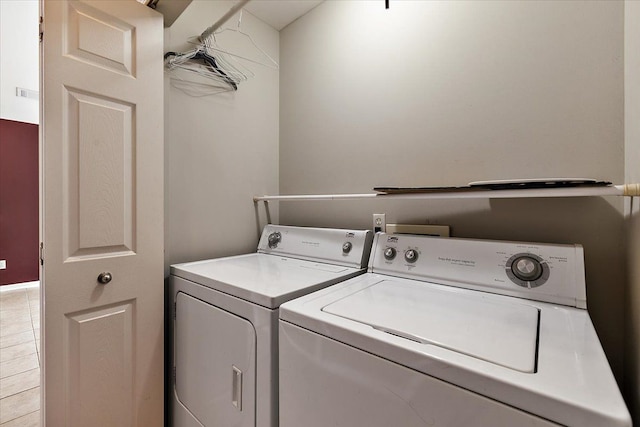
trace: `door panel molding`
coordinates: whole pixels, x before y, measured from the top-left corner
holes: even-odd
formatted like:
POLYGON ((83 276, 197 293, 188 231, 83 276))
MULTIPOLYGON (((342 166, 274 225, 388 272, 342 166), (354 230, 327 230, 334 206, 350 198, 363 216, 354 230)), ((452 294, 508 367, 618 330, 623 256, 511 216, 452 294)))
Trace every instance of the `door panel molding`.
POLYGON ((103 426, 133 426, 135 420, 132 405, 134 399, 135 333, 135 299, 121 303, 92 309, 66 315, 64 333, 65 387, 67 407, 67 415, 71 426, 94 426, 97 418, 103 426), (109 352, 108 358, 105 352, 109 352))
POLYGON ((63 149, 64 201, 65 232, 64 259, 68 261, 106 255, 130 255, 135 253, 136 174, 135 155, 136 148, 135 133, 135 105, 128 102, 65 86, 66 114, 63 149))
POLYGON ((135 77, 135 28, 126 22, 87 4, 76 1, 69 1, 65 20, 66 38, 65 55, 80 61, 127 76, 135 77))

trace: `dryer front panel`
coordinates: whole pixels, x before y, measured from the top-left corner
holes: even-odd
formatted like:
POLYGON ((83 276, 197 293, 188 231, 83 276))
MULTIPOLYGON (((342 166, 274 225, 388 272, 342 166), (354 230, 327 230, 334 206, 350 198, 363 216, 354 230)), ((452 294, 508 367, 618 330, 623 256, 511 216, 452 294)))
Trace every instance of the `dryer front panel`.
POLYGON ((247 320, 179 291, 176 298, 175 335, 175 385, 177 397, 187 410, 204 426, 247 427, 255 425, 255 400, 256 334, 253 325, 247 320))

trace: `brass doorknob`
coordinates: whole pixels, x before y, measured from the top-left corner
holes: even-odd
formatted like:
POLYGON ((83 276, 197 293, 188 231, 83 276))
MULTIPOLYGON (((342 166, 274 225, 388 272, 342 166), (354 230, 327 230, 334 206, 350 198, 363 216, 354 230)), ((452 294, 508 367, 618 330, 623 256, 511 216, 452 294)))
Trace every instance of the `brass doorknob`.
POLYGON ((103 284, 107 284, 112 280, 112 276, 110 272, 103 272, 101 273, 100 273, 97 279, 99 283, 103 284))

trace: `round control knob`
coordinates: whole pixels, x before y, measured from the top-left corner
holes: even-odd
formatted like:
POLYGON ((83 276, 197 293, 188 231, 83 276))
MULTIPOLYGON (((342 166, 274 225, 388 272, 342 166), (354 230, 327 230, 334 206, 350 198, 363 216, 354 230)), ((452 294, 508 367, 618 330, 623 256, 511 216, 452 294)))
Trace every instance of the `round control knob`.
POLYGON ((280 232, 272 232, 268 237, 268 247, 273 248, 277 247, 278 243, 281 241, 282 237, 280 232))
POLYGON ((528 256, 522 256, 515 259, 511 265, 511 269, 514 275, 521 280, 530 282, 539 279, 543 272, 542 264, 537 260, 528 256))
POLYGON ((415 263, 418 258, 418 252, 414 249, 410 249, 406 251, 404 255, 405 260, 410 263, 415 263))
POLYGON ((387 247, 384 251, 384 258, 388 260, 392 260, 395 258, 396 254, 396 249, 391 247, 387 247))
POLYGON ((351 242, 345 242, 342 246, 342 248, 343 254, 347 254, 351 251, 353 246, 351 242))

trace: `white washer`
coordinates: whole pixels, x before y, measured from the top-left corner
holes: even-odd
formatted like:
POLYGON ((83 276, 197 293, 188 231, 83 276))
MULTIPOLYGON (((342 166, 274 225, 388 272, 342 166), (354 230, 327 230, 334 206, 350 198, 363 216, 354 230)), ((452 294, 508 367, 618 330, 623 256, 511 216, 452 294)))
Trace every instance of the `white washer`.
POLYGON ((278 308, 281 303, 365 272, 372 241, 372 232, 366 231, 292 227, 269 225, 264 228, 256 253, 175 265, 171 266, 170 287, 170 302, 174 319, 170 326, 172 380, 169 399, 172 425, 176 427, 274 427, 278 425, 278 341, 277 332, 278 308))
POLYGON ((586 309, 583 252, 579 245, 555 245, 376 234, 368 273, 282 305, 280 309, 280 427, 294 427, 485 426, 526 426, 631 427, 630 417, 586 309))

